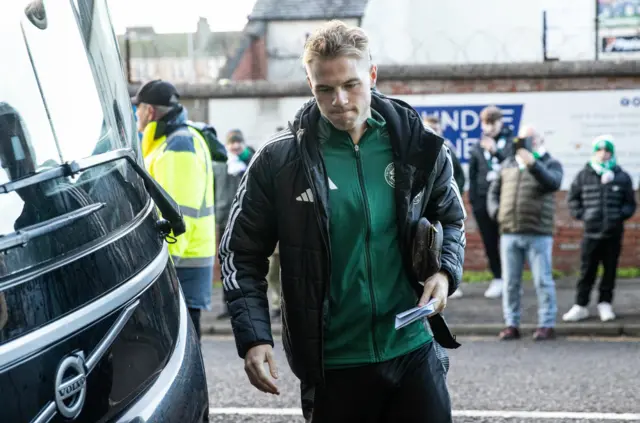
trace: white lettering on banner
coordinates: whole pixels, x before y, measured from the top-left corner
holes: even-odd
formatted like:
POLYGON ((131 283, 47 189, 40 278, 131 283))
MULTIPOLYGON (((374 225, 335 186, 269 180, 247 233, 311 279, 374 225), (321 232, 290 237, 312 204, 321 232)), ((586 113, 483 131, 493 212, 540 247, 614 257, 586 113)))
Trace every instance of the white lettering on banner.
MULTIPOLYGON (((436 105, 424 106, 420 104, 412 104, 424 119, 428 116, 437 116, 440 120, 444 137, 451 142, 454 147, 454 151, 462 163, 466 163, 469 159, 470 150, 473 146, 480 139, 482 131, 481 132, 480 111, 489 104, 475 105, 460 104, 459 99, 458 102, 445 105, 436 105)), ((522 104, 499 104, 498 106, 502 109, 504 116, 504 124, 515 132, 519 129, 523 106, 522 104)))
POLYGON ((598 91, 543 92, 480 94, 410 95, 399 97, 413 106, 424 117, 434 115, 439 117, 445 138, 454 146, 453 150, 464 164, 469 158, 469 151, 481 136, 479 112, 488 105, 496 105, 502 109, 505 116, 505 125, 512 128, 515 136, 521 125, 532 124, 543 134, 547 151, 562 163, 564 172, 562 189, 567 190, 576 175, 590 159, 592 152, 591 141, 600 134, 613 134, 619 163, 632 177, 634 187, 638 187, 640 172, 640 90, 604 90, 598 91))

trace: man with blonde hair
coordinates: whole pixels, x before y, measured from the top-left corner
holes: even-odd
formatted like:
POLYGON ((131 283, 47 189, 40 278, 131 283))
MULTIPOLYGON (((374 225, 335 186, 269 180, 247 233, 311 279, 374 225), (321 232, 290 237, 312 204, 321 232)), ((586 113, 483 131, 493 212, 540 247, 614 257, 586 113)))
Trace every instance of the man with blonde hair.
POLYGON ((386 97, 372 90, 377 78, 377 68, 371 61, 367 36, 362 30, 334 20, 320 27, 305 43, 303 61, 314 98, 301 108, 288 128, 274 135, 258 150, 240 186, 220 248, 224 286, 239 355, 245 360, 245 369, 251 383, 262 392, 279 394, 277 387, 264 369, 267 362, 272 377, 277 379, 265 281, 269 257, 279 242, 281 274, 283 341, 290 367, 301 382, 303 414, 314 422, 451 422, 451 408, 444 367, 437 357, 433 340, 450 349, 458 346, 439 313, 461 279, 465 242, 463 221, 466 216, 452 172, 450 157, 441 137, 426 129, 419 114, 406 103, 386 97), (443 239, 440 271, 420 282, 412 269, 412 244, 416 221, 422 217, 442 223, 443 239), (395 315, 434 299, 437 307, 430 320, 433 333, 419 320, 395 330, 395 315))
POLYGON ((557 308, 555 283, 552 272, 552 257, 555 210, 555 192, 560 188, 563 176, 562 165, 547 152, 541 134, 531 126, 523 126, 514 142, 513 149, 515 153, 504 161, 496 178, 490 185, 487 200, 487 207, 489 215, 498 222, 501 236, 500 243, 503 277, 505 282, 502 296, 504 316, 506 327, 499 335, 502 340, 520 339, 521 293, 522 276, 525 260, 529 262, 538 299, 538 327, 534 334, 534 339, 539 341, 554 339, 557 308))

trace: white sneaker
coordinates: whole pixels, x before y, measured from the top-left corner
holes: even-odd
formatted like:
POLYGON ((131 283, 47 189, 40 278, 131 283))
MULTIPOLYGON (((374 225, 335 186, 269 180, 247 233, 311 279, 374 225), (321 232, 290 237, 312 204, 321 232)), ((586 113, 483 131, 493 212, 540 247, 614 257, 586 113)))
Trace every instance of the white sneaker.
POLYGON ((587 308, 582 306, 577 305, 573 305, 571 309, 566 313, 562 316, 563 321, 571 322, 575 322, 587 319, 589 316, 589 312, 587 308))
POLYGON ((485 291, 484 295, 486 298, 490 298, 494 299, 499 298, 502 296, 503 284, 503 280, 501 279, 494 279, 491 283, 487 290, 485 291))
POLYGON ((461 289, 459 287, 455 292, 448 297, 451 299, 461 298, 463 295, 463 293, 461 289))
POLYGON ((605 322, 614 320, 616 317, 613 311, 612 307, 610 303, 602 302, 597 305, 597 307, 601 321, 605 322))

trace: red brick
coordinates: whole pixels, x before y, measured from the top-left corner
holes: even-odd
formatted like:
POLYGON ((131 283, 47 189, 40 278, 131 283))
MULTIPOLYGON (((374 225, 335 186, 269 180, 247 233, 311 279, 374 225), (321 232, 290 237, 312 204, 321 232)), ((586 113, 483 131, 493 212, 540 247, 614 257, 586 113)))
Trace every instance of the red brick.
MULTIPOLYGON (((582 223, 570 218, 566 201, 566 192, 558 192, 556 196, 556 225, 554 237, 554 245, 553 258, 554 268, 567 272, 574 272, 578 270, 580 265, 580 244, 583 238, 582 223)), ((627 222, 620 261, 620 267, 636 267, 640 265, 640 213, 637 214, 627 222)), ((477 248, 482 248, 482 244, 478 244, 479 234, 475 233, 471 234, 470 228, 477 228, 470 205, 465 201, 468 213, 466 224, 467 230, 467 247, 464 267, 468 270, 487 270, 488 266, 484 252, 478 253, 477 248), (473 250, 468 247, 472 241, 474 246, 473 250)))

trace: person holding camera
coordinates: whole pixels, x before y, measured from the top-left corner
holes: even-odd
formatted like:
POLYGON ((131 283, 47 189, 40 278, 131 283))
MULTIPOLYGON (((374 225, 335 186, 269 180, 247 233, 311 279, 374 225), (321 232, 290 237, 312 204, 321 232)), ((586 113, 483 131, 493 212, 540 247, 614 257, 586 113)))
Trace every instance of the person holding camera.
POLYGON ((602 321, 610 321, 615 319, 612 304, 618 262, 621 250, 624 228, 624 221, 632 217, 636 209, 636 204, 631 176, 617 165, 613 137, 608 134, 595 138, 593 145, 593 157, 578 174, 571 185, 568 195, 569 208, 573 217, 584 222, 584 236, 582 244, 582 254, 581 276, 577 284, 576 302, 570 310, 562 316, 564 321, 579 321, 589 317, 589 312, 587 308, 599 265, 603 264, 604 271, 599 287, 598 313, 602 321))
POLYGON ((555 192, 559 190, 563 176, 563 167, 546 150, 542 136, 533 127, 525 126, 521 130, 513 145, 515 153, 503 162, 501 169, 496 178, 490 185, 487 200, 487 207, 489 215, 498 222, 501 235, 500 241, 503 277, 505 282, 503 293, 503 310, 506 327, 499 335, 502 340, 520 339, 521 293, 521 282, 525 259, 530 263, 538 299, 538 328, 533 336, 535 340, 554 339, 557 308, 555 283, 552 273, 552 258, 555 205, 555 192))
MULTIPOLYGON (((487 195, 489 186, 496 178, 500 170, 502 162, 509 157, 512 145, 513 135, 512 130, 504 124, 502 109, 492 105, 484 108, 480 114, 482 137, 470 151, 469 168, 469 198, 477 225, 484 245, 485 251, 493 279, 484 296, 488 298, 498 298, 502 295, 503 287, 499 242, 499 228, 495 221, 487 213, 487 195)), ((458 290, 453 296, 460 296, 462 291, 458 290)))

